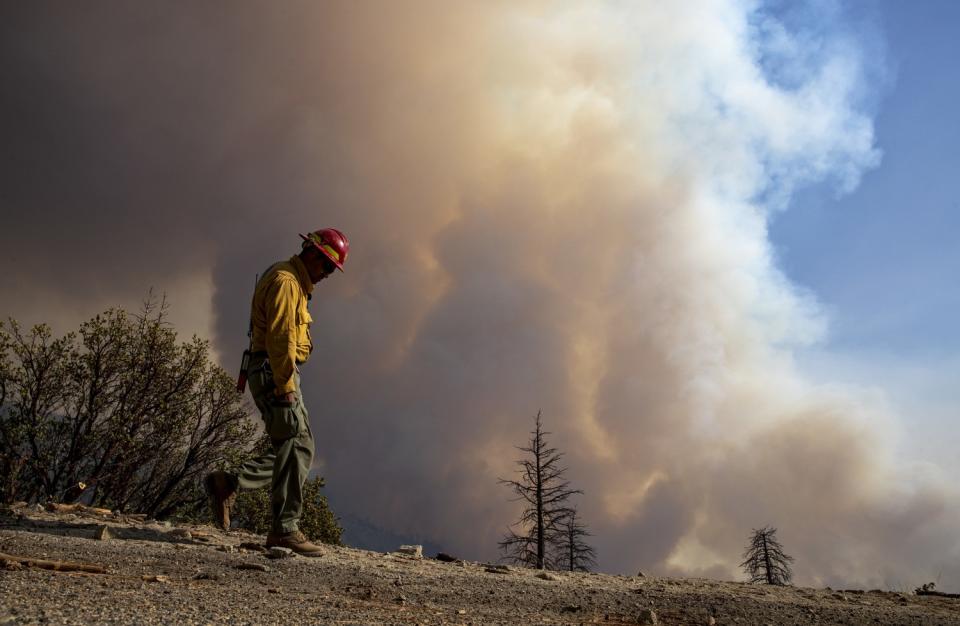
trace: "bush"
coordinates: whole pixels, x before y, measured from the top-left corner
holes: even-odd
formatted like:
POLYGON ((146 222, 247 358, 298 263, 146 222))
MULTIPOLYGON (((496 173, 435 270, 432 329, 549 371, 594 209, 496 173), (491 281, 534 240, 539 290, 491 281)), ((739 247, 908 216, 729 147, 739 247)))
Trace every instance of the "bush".
MULTIPOLYGON (((311 540, 334 545, 341 545, 341 537, 343 530, 339 525, 337 519, 329 508, 326 498, 320 491, 325 484, 324 479, 319 476, 304 482, 304 507, 299 529, 311 540)), ((240 492, 231 512, 231 517, 234 525, 258 534, 267 534, 271 528, 271 501, 269 487, 260 489, 240 492)))
POLYGON ((198 486, 207 471, 234 464, 247 455, 256 438, 257 426, 250 418, 250 407, 236 392, 232 377, 210 360, 208 343, 196 337, 181 343, 165 319, 166 305, 149 298, 138 315, 130 315, 121 309, 111 309, 82 324, 78 331, 56 338, 49 327, 41 324, 25 332, 13 319, 0 328, 0 501, 80 501, 97 506, 144 513, 160 519, 200 508, 203 498, 198 486))

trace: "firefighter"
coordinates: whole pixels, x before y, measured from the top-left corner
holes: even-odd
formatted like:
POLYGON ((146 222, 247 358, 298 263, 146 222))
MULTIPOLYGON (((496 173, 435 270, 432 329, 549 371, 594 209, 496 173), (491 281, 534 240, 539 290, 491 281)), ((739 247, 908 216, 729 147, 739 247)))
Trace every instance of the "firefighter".
POLYGON ((230 526, 230 511, 238 490, 271 486, 272 527, 266 541, 267 547, 284 547, 306 556, 319 556, 321 548, 307 539, 297 526, 303 510, 303 486, 308 476, 314 452, 314 441, 301 391, 299 367, 308 359, 313 347, 310 334, 311 317, 307 305, 315 285, 343 267, 349 251, 349 242, 342 232, 333 228, 324 228, 303 236, 301 253, 271 266, 256 283, 251 308, 251 355, 246 371, 251 393, 261 415, 272 445, 271 451, 242 465, 236 474, 219 471, 207 475, 205 483, 216 524, 226 531, 230 526))

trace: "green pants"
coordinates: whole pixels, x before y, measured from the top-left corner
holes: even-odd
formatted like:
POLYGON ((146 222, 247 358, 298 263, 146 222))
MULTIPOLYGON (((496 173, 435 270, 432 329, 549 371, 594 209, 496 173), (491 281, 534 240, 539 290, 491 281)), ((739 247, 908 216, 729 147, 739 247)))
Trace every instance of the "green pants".
POLYGON ((274 395, 275 386, 268 360, 264 358, 253 358, 249 366, 248 379, 251 392, 264 422, 265 429, 271 440, 272 451, 244 463, 238 471, 239 489, 255 489, 271 485, 272 533, 289 533, 297 530, 303 507, 303 486, 308 476, 315 449, 313 437, 301 391, 299 372, 295 373, 296 401, 290 407, 278 405, 274 395))

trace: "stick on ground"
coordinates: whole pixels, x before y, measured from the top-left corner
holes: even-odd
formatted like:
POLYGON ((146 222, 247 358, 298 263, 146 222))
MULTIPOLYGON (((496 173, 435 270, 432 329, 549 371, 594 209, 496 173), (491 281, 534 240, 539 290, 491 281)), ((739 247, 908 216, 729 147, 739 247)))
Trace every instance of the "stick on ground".
POLYGON ((66 572, 72 571, 101 574, 106 573, 106 569, 101 565, 64 561, 55 561, 16 556, 3 553, 0 553, 0 562, 6 563, 15 563, 24 566, 66 572))

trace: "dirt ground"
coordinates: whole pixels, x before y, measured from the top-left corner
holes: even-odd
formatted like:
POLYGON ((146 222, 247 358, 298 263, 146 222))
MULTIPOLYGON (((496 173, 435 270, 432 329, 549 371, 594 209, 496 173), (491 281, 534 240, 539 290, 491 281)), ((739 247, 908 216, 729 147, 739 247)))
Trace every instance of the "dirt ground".
POLYGON ((700 624, 780 625, 795 624, 960 624, 960 600, 889 592, 775 587, 708 580, 540 572, 471 562, 447 562, 395 553, 388 554, 330 546, 320 558, 270 558, 256 547, 264 538, 238 531, 222 533, 208 526, 177 527, 147 520, 90 512, 56 513, 25 506, 0 515, 0 552, 13 558, 0 559, 0 626, 19 624, 700 624), (105 573, 54 571, 23 563, 26 559, 80 562, 104 567, 105 573), (99 540, 105 526, 110 536, 99 540))

